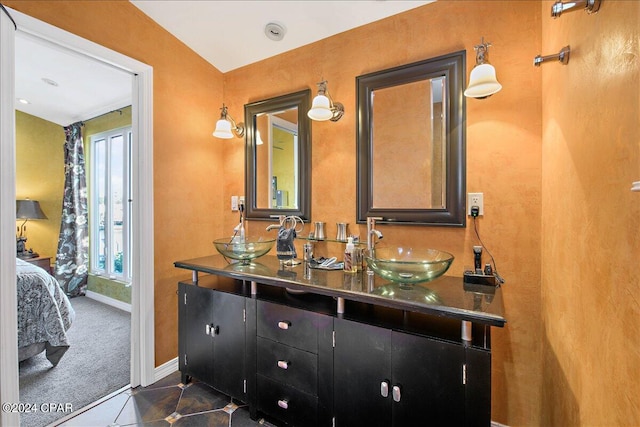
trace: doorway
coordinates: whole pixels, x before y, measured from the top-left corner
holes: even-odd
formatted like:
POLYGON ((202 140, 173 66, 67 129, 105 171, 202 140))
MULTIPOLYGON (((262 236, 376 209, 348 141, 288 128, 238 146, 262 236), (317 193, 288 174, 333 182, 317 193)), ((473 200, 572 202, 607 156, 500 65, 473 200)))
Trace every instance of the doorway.
MULTIPOLYGON (((141 251, 143 241, 147 248, 153 241, 153 184, 152 87, 153 71, 150 66, 18 12, 8 9, 13 21, 0 11, 0 97, 0 168, 0 230, 3 236, 13 235, 15 228, 15 101, 14 96, 15 42, 16 32, 21 32, 93 59, 118 68, 132 75, 132 126, 134 137, 132 189, 132 248, 132 279, 136 284, 132 292, 131 335, 131 386, 148 385, 154 382, 154 368, 153 251, 141 251)), ((17 366, 16 299, 15 260, 13 242, 9 239, 2 239, 0 255, 0 306, 0 345, 3 349, 0 359, 0 399, 4 402, 19 402, 17 366)), ((18 425, 19 415, 3 412, 0 416, 0 425, 18 425)))

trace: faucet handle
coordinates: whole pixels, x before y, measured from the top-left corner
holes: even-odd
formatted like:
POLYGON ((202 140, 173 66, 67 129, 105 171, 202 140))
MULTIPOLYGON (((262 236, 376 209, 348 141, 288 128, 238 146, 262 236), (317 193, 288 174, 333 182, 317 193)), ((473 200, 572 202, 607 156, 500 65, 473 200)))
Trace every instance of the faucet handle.
POLYGON ((377 220, 381 221, 385 219, 382 217, 367 217, 367 224, 371 226, 374 226, 377 220))

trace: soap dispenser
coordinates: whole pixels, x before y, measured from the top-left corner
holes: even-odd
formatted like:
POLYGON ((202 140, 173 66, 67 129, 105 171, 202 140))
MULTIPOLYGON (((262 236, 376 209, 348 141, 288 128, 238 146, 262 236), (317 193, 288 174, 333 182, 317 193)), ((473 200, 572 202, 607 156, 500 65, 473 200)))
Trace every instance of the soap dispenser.
POLYGON ((357 272, 357 267, 354 261, 354 257, 355 247, 353 241, 353 237, 348 237, 344 255, 344 259, 343 268, 345 272, 353 273, 357 272))

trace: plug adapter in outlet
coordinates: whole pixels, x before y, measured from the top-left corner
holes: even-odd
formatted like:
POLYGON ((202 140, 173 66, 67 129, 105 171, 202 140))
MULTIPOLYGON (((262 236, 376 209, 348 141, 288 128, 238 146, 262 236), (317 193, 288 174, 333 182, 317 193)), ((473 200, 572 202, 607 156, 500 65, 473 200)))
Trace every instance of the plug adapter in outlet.
POLYGON ((472 206, 477 206, 479 211, 479 216, 484 215, 483 193, 468 193, 467 208, 467 215, 470 216, 472 215, 471 210, 472 206))

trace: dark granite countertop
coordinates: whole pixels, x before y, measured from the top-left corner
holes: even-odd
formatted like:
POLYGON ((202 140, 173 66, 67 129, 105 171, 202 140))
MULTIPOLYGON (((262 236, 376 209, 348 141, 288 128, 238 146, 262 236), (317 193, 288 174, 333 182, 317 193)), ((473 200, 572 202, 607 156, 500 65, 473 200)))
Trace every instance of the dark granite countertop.
POLYGON ((378 276, 369 274, 365 271, 356 273, 347 273, 340 270, 327 270, 311 269, 304 263, 294 266, 282 267, 277 257, 268 255, 259 258, 248 265, 227 261, 221 254, 174 262, 176 267, 203 273, 218 275, 263 284, 287 288, 291 292, 302 291, 409 311, 441 316, 493 326, 503 327, 506 321, 503 315, 502 289, 491 286, 464 284, 462 277, 444 276, 430 282, 405 287, 385 280, 378 276))

